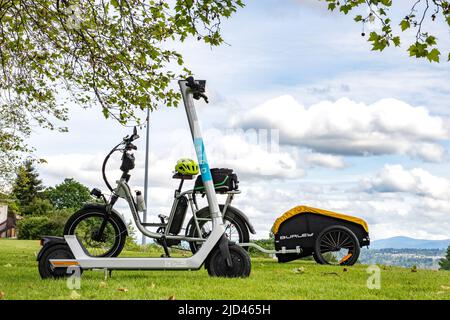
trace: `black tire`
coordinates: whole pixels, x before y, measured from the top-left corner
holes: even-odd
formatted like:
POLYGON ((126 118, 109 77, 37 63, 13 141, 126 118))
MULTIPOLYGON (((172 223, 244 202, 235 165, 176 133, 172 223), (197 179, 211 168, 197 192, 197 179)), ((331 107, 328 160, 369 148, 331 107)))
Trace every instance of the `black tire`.
MULTIPOLYGON (((67 267, 59 267, 55 268, 51 265, 50 260, 53 259, 75 259, 68 245, 62 244, 58 244, 52 246, 48 248, 42 248, 47 251, 45 251, 42 256, 38 263, 38 267, 39 273, 42 279, 47 279, 51 278, 55 279, 67 277, 72 274, 67 273, 67 267)), ((80 267, 80 276, 82 271, 80 267)))
POLYGON ((360 252, 360 244, 355 234, 347 227, 335 225, 337 226, 331 226, 323 230, 316 239, 315 243, 314 254, 313 253, 314 258, 319 264, 342 265, 350 266, 355 264, 357 262, 360 252))
POLYGON ((322 264, 319 260, 314 252, 313 251, 312 256, 313 258, 316 263, 321 264, 322 264))
POLYGON ((126 241, 127 230, 121 218, 115 214, 111 214, 105 229, 106 235, 104 233, 102 241, 96 241, 92 239, 92 232, 95 232, 95 228, 102 222, 104 217, 107 214, 104 208, 87 208, 80 210, 70 217, 65 226, 64 231, 64 235, 77 235, 78 238, 81 244, 89 254, 90 256, 97 257, 117 257, 122 251, 126 241), (93 221, 94 225, 91 230, 79 230, 83 229, 79 226, 84 222, 88 225, 89 221, 93 221))
POLYGON ((235 278, 239 277, 244 278, 249 276, 251 271, 251 261, 248 252, 241 247, 237 245, 229 245, 229 250, 232 261, 232 267, 228 267, 225 259, 222 255, 220 248, 217 246, 211 253, 207 261, 207 265, 205 266, 207 270, 209 275, 213 277, 220 277, 235 278))
MULTIPOLYGON (((224 220, 226 227, 225 233, 230 241, 238 243, 248 243, 250 238, 249 231, 247 226, 243 219, 238 215, 233 212, 232 208, 229 207, 226 212, 224 216, 224 220), (235 235, 229 236, 233 230, 231 226, 233 226, 236 231, 235 235), (227 234, 227 231, 230 231, 230 234, 227 234)), ((187 225, 185 235, 188 237, 199 237, 197 229, 193 218, 191 218, 187 225)), ((207 238, 211 230, 212 224, 209 226, 207 225, 208 221, 198 221, 200 229, 204 229, 203 237, 207 238)), ((197 218, 210 218, 210 214, 209 207, 206 207, 199 210, 196 214, 197 218)), ((193 254, 195 254, 201 246, 201 242, 189 242, 190 249, 193 254)), ((220 210, 223 211, 224 205, 220 205, 220 210)), ((244 249, 248 251, 248 248, 244 249)))

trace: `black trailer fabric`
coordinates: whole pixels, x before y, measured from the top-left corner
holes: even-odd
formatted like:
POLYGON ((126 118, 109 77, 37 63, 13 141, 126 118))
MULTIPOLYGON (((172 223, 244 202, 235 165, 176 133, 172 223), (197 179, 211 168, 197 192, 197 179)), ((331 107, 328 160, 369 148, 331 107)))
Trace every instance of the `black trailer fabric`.
POLYGON ((338 225, 347 227, 355 234, 359 241, 361 246, 365 246, 369 244, 368 227, 366 222, 359 218, 330 211, 304 206, 299 206, 290 210, 276 220, 272 229, 275 239, 275 249, 278 251, 285 249, 295 249, 298 247, 303 251, 299 254, 277 254, 278 262, 287 262, 311 255, 313 252, 316 239, 321 231, 330 226, 338 225))

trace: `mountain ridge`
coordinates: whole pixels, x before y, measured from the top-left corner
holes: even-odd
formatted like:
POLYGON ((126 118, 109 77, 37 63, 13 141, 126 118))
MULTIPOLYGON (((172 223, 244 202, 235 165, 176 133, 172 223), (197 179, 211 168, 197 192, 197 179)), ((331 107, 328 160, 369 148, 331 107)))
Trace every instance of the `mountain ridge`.
POLYGON ((370 249, 428 249, 446 249, 450 244, 450 239, 439 240, 435 240, 417 239, 409 237, 401 236, 394 237, 372 241, 370 249))

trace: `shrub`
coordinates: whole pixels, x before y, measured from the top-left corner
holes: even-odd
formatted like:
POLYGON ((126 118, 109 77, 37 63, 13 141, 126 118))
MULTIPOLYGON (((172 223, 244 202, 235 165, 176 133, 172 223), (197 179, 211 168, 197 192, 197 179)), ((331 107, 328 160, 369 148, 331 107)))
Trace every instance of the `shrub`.
POLYGON ((18 239, 27 239, 29 240, 38 239, 43 236, 62 236, 63 234, 64 226, 68 218, 72 213, 71 211, 63 210, 59 210, 45 216, 32 216, 26 217, 18 222, 18 239))
POLYGON ((28 217, 18 222, 18 239, 38 239, 42 236, 46 235, 61 236, 63 231, 58 224, 48 217, 46 216, 35 216, 31 217, 28 217))

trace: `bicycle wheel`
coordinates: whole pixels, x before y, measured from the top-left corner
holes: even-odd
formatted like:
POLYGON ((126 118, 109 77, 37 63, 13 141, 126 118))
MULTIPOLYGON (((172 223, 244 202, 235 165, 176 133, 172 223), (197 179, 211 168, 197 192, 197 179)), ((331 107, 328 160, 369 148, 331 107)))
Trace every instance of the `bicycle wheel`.
POLYGON ((81 244, 89 254, 90 256, 97 257, 114 257, 119 255, 125 244, 127 231, 123 223, 118 216, 112 214, 108 220, 105 228, 103 234, 99 235, 98 233, 104 219, 106 213, 101 211, 100 209, 82 209, 69 218, 66 224, 64 232, 65 235, 76 235, 81 244))
POLYGON ((350 266, 356 263, 358 259, 360 251, 359 241, 353 232, 349 229, 343 226, 331 226, 322 231, 319 235, 316 240, 314 252, 314 257, 317 262, 321 264, 338 265, 346 265, 350 266))
MULTIPOLYGON (((227 210, 223 218, 225 227, 225 234, 230 241, 237 243, 249 243, 249 231, 247 226, 243 220, 239 216, 235 214, 230 210, 227 210)), ((201 232, 201 236, 206 239, 212 231, 212 221, 199 220, 198 222, 201 232)), ((200 237, 199 233, 195 225, 194 219, 192 217, 186 228, 186 236, 191 237, 200 237)), ((209 219, 210 217, 209 207, 205 207, 197 212, 197 217, 204 219, 209 219)), ((202 242, 188 242, 192 253, 195 254, 201 246, 202 242)), ((220 210, 223 210, 223 205, 220 205, 220 210)))

